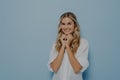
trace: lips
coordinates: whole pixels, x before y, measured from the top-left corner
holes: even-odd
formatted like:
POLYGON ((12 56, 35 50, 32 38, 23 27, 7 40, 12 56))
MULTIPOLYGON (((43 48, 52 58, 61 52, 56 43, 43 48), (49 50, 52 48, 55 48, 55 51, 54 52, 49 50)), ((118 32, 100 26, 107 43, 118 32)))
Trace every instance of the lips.
POLYGON ((70 28, 66 28, 62 29, 64 33, 64 34, 68 34, 72 33, 72 29, 70 28))
POLYGON ((70 31, 69 29, 67 29, 63 31, 67 32, 71 32, 70 31))

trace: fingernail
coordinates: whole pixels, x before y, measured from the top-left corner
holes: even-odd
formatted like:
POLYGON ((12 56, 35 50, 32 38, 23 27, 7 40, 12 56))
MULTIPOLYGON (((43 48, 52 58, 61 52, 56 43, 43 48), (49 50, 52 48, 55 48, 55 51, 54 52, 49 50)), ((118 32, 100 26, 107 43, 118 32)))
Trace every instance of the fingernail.
POLYGON ((67 37, 66 40, 67 42, 67 37))

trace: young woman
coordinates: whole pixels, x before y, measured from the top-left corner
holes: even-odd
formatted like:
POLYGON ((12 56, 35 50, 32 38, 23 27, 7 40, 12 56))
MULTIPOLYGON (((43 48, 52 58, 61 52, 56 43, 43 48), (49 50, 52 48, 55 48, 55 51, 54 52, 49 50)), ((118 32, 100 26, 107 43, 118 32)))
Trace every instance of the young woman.
POLYGON ((88 43, 86 39, 80 37, 80 31, 78 22, 74 13, 70 12, 65 12, 67 13, 62 14, 60 18, 60 21, 58 27, 58 35, 55 43, 53 44, 52 49, 50 54, 50 58, 48 64, 49 70, 53 72, 54 72, 53 79, 54 80, 83 80, 82 77, 82 72, 83 72, 87 69, 89 64, 88 59, 88 43))

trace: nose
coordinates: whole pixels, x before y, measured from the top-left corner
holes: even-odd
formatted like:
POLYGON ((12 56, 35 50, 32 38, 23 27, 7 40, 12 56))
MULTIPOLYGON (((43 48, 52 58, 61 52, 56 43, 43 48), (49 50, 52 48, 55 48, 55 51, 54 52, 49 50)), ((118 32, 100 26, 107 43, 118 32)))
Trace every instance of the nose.
POLYGON ((64 27, 67 28, 68 28, 68 27, 67 23, 64 27))

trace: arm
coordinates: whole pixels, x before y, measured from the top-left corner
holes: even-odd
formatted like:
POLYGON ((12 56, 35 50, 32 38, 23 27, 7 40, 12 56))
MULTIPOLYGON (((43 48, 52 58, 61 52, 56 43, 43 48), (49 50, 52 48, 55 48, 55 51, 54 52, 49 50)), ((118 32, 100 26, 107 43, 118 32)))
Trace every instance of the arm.
POLYGON ((62 43, 62 45, 59 53, 55 59, 50 65, 53 71, 56 72, 58 71, 62 63, 63 57, 64 57, 65 45, 65 40, 64 42, 65 35, 62 35, 60 39, 62 43))
POLYGON ((78 73, 82 68, 82 66, 76 58, 72 51, 71 50, 69 46, 66 46, 66 50, 67 50, 70 63, 75 73, 78 73))
POLYGON ((82 70, 83 67, 82 66, 77 59, 73 53, 70 47, 70 43, 72 42, 73 38, 73 37, 70 33, 67 37, 66 48, 68 55, 70 63, 75 73, 81 72, 79 71, 82 70))
POLYGON ((58 55, 56 58, 50 65, 54 72, 57 72, 61 65, 63 59, 64 53, 64 46, 62 46, 58 55))

